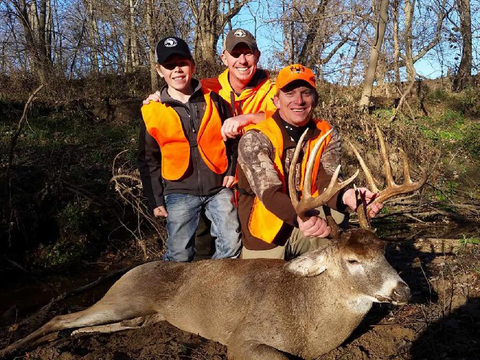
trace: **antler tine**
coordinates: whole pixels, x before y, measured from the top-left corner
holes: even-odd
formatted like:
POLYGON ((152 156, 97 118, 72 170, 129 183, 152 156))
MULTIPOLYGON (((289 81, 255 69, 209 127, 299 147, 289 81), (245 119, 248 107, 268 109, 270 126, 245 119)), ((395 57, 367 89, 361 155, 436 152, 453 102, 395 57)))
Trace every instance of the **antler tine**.
POLYGON ((376 185, 373 177, 370 171, 364 161, 362 157, 354 145, 350 142, 349 141, 349 145, 350 145, 360 164, 365 175, 366 180, 368 185, 372 192, 378 193, 379 191, 376 185))
POLYGON ((300 152, 301 151, 303 142, 308 132, 308 127, 302 135, 296 146, 293 157, 291 161, 289 169, 288 184, 289 193, 292 204, 296 210, 299 202, 295 184, 295 174, 296 164, 298 160, 300 152))
POLYGON ((396 184, 393 178, 391 166, 386 148, 385 142, 383 134, 380 130, 376 124, 375 126, 376 130, 379 141, 381 153, 381 155, 384 165, 384 172, 386 179, 387 186, 396 186, 396 184))
POLYGON ((311 181, 313 168, 316 156, 323 142, 330 132, 321 137, 315 145, 308 159, 303 188, 303 198, 299 201, 297 196, 295 184, 295 173, 296 165, 308 128, 302 136, 297 144, 289 169, 289 177, 288 181, 289 187, 289 192, 292 203, 299 217, 305 220, 308 218, 305 214, 309 210, 317 208, 324 204, 337 192, 351 183, 355 179, 359 172, 359 170, 352 176, 344 182, 338 183, 338 177, 340 170, 340 164, 337 168, 333 175, 329 185, 321 195, 314 198, 311 195, 311 181))
POLYGON ((378 195, 372 203, 377 203, 386 201, 394 196, 411 192, 420 188, 426 182, 427 174, 424 170, 422 177, 419 181, 415 182, 412 181, 410 175, 410 170, 408 162, 408 158, 404 151, 400 149, 403 160, 404 182, 400 185, 396 184, 393 178, 391 167, 387 152, 383 135, 377 125, 376 129, 380 144, 382 157, 384 164, 384 171, 387 182, 387 186, 384 190, 380 191, 378 195))
POLYGON ((418 182, 414 182, 411 180, 409 163, 408 161, 408 157, 403 149, 399 148, 403 161, 404 183, 411 185, 414 189, 410 191, 412 191, 416 190, 422 186, 426 181, 428 176, 427 172, 423 169, 420 166, 420 169, 422 169, 422 175, 419 181, 418 182))
POLYGON ((351 183, 357 177, 359 173, 358 169, 351 177, 346 180, 342 182, 338 182, 338 177, 340 170, 341 165, 338 165, 332 178, 328 186, 320 196, 314 197, 308 196, 304 194, 296 209, 297 213, 302 220, 309 218, 304 214, 309 210, 318 208, 323 205, 336 193, 351 183))
POLYGON ((311 181, 315 158, 320 148, 324 141, 327 137, 333 130, 334 129, 331 129, 320 138, 316 143, 313 149, 312 150, 307 162, 305 176, 304 181, 303 192, 304 196, 311 197, 311 181))

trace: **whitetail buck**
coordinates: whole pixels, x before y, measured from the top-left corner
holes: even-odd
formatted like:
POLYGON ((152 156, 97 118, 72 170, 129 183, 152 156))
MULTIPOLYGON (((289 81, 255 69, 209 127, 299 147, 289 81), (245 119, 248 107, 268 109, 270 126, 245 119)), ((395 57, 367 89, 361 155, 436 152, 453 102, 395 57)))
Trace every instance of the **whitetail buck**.
MULTIPOLYGON (((229 359, 262 360, 288 359, 286 353, 311 360, 339 346, 359 324, 374 302, 405 303, 409 300, 411 290, 384 258, 385 245, 368 226, 365 216, 366 208, 360 207, 362 228, 343 232, 337 231, 330 245, 303 255, 289 262, 267 259, 243 260, 207 260, 194 263, 181 263, 158 261, 141 265, 131 270, 116 282, 101 300, 86 310, 71 314, 58 316, 30 335, 12 344, 0 352, 4 356, 49 333, 70 328, 80 328, 84 332, 99 331, 108 332, 142 326, 147 318, 166 321, 181 329, 227 345, 229 359)), ((299 216, 304 217, 307 210, 321 206, 337 191, 352 182, 358 172, 345 182, 338 183, 338 168, 328 188, 320 197, 311 198, 309 176, 305 176, 304 194, 302 200, 298 202, 292 175, 289 181, 290 194, 299 216)), ((394 185, 385 146, 381 137, 382 156, 384 157, 388 188, 380 192, 376 201, 382 201, 389 197, 417 189, 425 182, 425 177, 416 184, 410 181, 408 165, 405 165, 405 183, 400 186, 394 185)), ((370 175, 371 188, 376 188, 370 175)))

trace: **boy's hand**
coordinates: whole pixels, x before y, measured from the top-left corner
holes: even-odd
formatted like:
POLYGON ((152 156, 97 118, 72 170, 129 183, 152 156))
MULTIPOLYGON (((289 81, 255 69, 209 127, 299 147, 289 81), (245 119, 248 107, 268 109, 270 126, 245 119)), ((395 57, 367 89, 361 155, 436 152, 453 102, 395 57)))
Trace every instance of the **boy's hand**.
POLYGON ((222 185, 227 188, 234 188, 232 187, 236 184, 235 177, 233 176, 225 176, 223 180, 223 181, 222 185))
POLYGON ((325 238, 330 234, 331 229, 328 225, 325 219, 321 218, 317 216, 311 216, 307 221, 302 221, 300 217, 297 217, 297 223, 298 221, 300 231, 306 236, 314 237, 325 238))
POLYGON ((153 210, 154 216, 157 217, 168 217, 168 213, 165 208, 164 206, 159 206, 153 210))
POLYGON ((144 106, 145 105, 147 105, 151 102, 160 102, 161 98, 160 95, 160 91, 156 91, 155 93, 149 95, 148 98, 143 101, 144 106))

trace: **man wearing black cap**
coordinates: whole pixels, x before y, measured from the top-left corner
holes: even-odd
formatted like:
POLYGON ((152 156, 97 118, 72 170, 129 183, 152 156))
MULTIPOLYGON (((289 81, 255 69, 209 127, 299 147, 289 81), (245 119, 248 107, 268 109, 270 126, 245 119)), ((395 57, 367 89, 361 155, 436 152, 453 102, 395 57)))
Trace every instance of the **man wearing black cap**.
POLYGON ((143 119, 140 136, 138 160, 144 191, 154 215, 166 217, 168 235, 164 259, 174 261, 192 261, 195 254, 195 232, 202 209, 212 224, 212 234, 216 239, 214 258, 233 258, 238 257, 241 245, 237 212, 231 201, 236 161, 236 140, 223 141, 220 130, 224 120, 231 116, 230 107, 220 96, 203 87, 193 76, 195 65, 188 46, 182 39, 175 37, 168 37, 161 40, 156 47, 156 71, 167 83, 160 91, 160 102, 152 102, 142 107, 143 119))

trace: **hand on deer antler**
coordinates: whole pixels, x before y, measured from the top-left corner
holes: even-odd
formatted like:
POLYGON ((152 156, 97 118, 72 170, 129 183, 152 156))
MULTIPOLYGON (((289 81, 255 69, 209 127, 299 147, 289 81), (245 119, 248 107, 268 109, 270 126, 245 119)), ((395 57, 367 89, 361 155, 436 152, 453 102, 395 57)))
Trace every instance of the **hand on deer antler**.
POLYGON ((306 236, 324 238, 328 237, 330 235, 331 229, 325 220, 317 216, 312 216, 305 221, 304 221, 299 217, 297 215, 297 221, 299 225, 299 230, 306 236))
POLYGON ((368 214, 370 218, 375 217, 380 211, 383 207, 383 203, 376 203, 372 203, 378 195, 365 187, 358 187, 360 188, 346 190, 342 198, 343 203, 349 207, 352 211, 356 211, 359 204, 358 203, 359 194, 361 193, 367 204, 373 204, 367 209, 369 210, 368 214))

